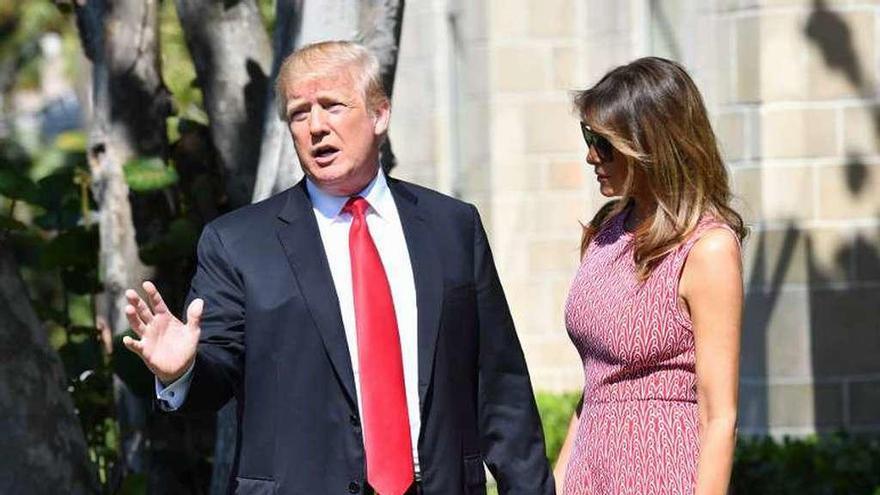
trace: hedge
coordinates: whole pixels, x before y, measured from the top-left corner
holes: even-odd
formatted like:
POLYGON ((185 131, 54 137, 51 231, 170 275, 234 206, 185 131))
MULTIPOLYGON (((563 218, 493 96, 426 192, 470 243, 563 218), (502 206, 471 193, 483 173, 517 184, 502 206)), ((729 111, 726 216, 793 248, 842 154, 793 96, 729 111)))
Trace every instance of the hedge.
MULTIPOLYGON (((772 493, 782 495, 880 495, 880 435, 837 433, 818 435, 801 438, 742 437, 737 440, 732 477, 731 493, 736 495, 772 493)), ((579 393, 555 394, 537 393, 537 402, 543 425, 548 458, 553 466, 564 441, 570 419, 579 398, 579 393)))

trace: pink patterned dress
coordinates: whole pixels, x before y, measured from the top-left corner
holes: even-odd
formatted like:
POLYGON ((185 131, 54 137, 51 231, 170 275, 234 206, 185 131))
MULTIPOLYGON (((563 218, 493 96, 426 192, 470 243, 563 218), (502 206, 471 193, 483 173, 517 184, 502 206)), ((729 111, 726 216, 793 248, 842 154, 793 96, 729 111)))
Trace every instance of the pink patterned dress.
POLYGON ((689 494, 694 493, 698 452, 698 411, 696 401, 695 347, 690 317, 678 300, 679 277, 688 253, 700 235, 710 227, 727 227, 705 218, 689 239, 664 258, 644 284, 636 281, 632 235, 623 228, 628 209, 607 221, 592 241, 575 277, 566 303, 565 316, 567 330, 583 361, 585 374, 584 404, 564 483, 564 495, 647 494, 689 494))

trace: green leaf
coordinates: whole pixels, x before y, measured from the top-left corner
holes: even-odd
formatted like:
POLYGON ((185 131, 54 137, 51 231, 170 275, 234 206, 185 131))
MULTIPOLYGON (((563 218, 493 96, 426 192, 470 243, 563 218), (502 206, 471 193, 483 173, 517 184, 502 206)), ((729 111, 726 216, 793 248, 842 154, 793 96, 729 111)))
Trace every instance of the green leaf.
POLYGON ((154 390, 154 376, 139 357, 127 348, 122 343, 123 336, 127 336, 137 340, 139 338, 131 329, 127 329, 124 333, 115 335, 112 341, 113 351, 111 357, 111 364, 113 371, 136 395, 144 397, 150 397, 154 390))
POLYGON ((65 172, 65 166, 68 162, 68 154, 54 147, 50 147, 41 151, 35 155, 33 165, 30 172, 32 177, 38 178, 42 178, 59 173, 65 172))
POLYGON ((166 166, 163 160, 159 158, 153 157, 151 158, 135 158, 127 162, 123 167, 125 178, 131 190, 138 192, 145 192, 157 190, 165 188, 177 183, 179 177, 174 167, 166 166))
POLYGON ((78 380, 83 372, 99 367, 103 358, 101 352, 100 345, 95 337, 97 331, 93 330, 92 338, 84 338, 77 341, 70 341, 62 346, 58 352, 64 364, 68 379, 74 380, 78 380))
POLYGON ((32 162, 32 158, 26 149, 18 142, 10 138, 0 138, 0 169, 25 173, 30 169, 32 162))
POLYGON ((553 464, 564 442, 572 415, 581 397, 580 393, 557 394, 539 393, 535 396, 545 435, 545 441, 548 458, 553 464))
POLYGON ((42 254, 41 261, 42 266, 47 269, 56 268, 65 268, 82 267, 89 268, 97 265, 97 254, 99 247, 99 243, 97 229, 90 230, 83 227, 76 228, 63 232, 50 241, 45 247, 42 254))
POLYGON ((42 253, 47 243, 31 228, 26 230, 13 230, 9 232, 7 239, 8 245, 11 246, 16 258, 21 265, 31 267, 38 267, 42 258, 42 253))
POLYGON ((97 266, 86 267, 79 265, 73 268, 66 268, 61 271, 61 278, 65 289, 70 292, 81 295, 94 294, 102 291, 103 287, 98 277, 98 273, 97 266))
POLYGON ((176 116, 170 116, 166 118, 166 128, 167 132, 168 142, 174 143, 180 139, 179 122, 180 117, 176 116))
POLYGON ((82 131, 68 131, 60 134, 56 137, 55 146, 62 151, 70 153, 85 153, 87 148, 87 137, 82 131))
POLYGON ((0 231, 8 232, 11 231, 24 231, 28 229, 27 225, 24 224, 18 221, 13 218, 5 216, 0 216, 0 231))
POLYGON ((147 477, 143 474, 132 473, 127 475, 123 481, 118 493, 121 495, 143 495, 147 493, 147 477))
POLYGON ((31 203, 35 202, 37 195, 37 187, 29 178, 23 175, 7 169, 0 169, 0 194, 10 199, 21 200, 31 203))
POLYGON ((180 218, 171 222, 168 231, 156 241, 142 246, 139 252, 140 257, 145 264, 156 265, 179 260, 192 256, 198 240, 199 230, 195 224, 186 218, 180 218))
POLYGON ((82 218, 82 204, 79 195, 74 193, 74 189, 68 189, 59 194, 62 196, 56 201, 55 199, 50 200, 52 204, 49 210, 33 219, 33 223, 44 230, 67 230, 72 229, 78 226, 82 218))
POLYGON ((56 212, 66 206, 74 206, 79 204, 79 187, 74 181, 74 169, 63 167, 37 181, 37 187, 38 191, 35 198, 35 203, 52 212, 56 212))
POLYGON ((36 313, 40 320, 45 322, 48 321, 54 322, 63 326, 68 324, 69 319, 63 311, 53 308, 45 304, 34 304, 33 306, 36 313))

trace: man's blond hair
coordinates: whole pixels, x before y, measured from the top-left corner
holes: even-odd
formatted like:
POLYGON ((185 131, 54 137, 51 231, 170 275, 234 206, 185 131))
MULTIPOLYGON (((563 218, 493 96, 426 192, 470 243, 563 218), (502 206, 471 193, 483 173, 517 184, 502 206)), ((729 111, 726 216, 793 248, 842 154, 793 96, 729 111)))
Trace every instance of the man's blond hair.
POLYGON ((307 45, 289 55, 282 63, 275 84, 276 100, 280 119, 287 122, 287 99, 286 88, 298 82, 325 77, 337 76, 340 70, 347 70, 362 92, 367 109, 371 111, 384 102, 390 101, 382 83, 379 61, 364 45, 350 41, 324 41, 307 45))

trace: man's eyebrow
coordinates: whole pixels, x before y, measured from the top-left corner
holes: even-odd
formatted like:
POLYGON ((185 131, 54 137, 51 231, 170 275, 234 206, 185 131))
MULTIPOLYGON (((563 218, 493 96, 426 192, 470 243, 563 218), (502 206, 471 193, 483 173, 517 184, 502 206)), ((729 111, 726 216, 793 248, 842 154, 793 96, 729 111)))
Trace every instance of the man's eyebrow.
POLYGON ((288 117, 293 113, 301 109, 305 106, 305 100, 299 99, 301 100, 291 99, 288 103, 286 110, 286 114, 288 117))

